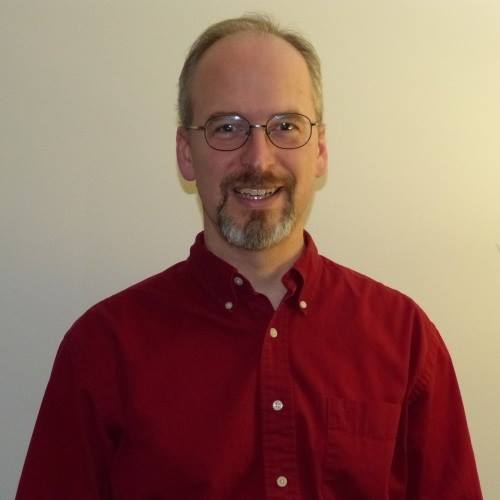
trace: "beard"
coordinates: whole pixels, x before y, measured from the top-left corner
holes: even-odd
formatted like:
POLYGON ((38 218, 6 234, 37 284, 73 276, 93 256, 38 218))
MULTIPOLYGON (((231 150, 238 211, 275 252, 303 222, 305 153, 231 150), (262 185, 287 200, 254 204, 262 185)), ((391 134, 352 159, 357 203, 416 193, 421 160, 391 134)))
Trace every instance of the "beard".
POLYGON ((239 248, 255 251, 269 248, 279 243, 289 235, 294 227, 296 218, 293 202, 293 196, 295 189, 296 179, 290 174, 279 178, 270 172, 261 172, 257 170, 248 170, 241 174, 234 174, 225 178, 220 185, 222 199, 217 209, 217 225, 222 235, 228 243, 239 248), (278 219, 274 222, 270 220, 273 215, 266 210, 250 210, 246 222, 242 223, 236 222, 229 212, 228 203, 229 192, 236 186, 241 187, 262 188, 273 186, 281 186, 280 190, 285 194, 285 202, 278 219))

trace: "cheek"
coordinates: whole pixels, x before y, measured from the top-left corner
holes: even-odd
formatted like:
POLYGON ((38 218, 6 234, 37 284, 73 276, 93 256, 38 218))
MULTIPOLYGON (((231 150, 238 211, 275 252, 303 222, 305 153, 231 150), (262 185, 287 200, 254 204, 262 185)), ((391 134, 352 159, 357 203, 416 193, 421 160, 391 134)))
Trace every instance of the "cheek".
POLYGON ((205 164, 201 167, 198 163, 198 167, 196 170, 196 184, 200 199, 205 210, 211 213, 213 213, 219 205, 222 199, 221 184, 224 178, 224 173, 221 169, 215 168, 211 168, 209 164, 205 164))
POLYGON ((220 184, 221 180, 227 175, 235 161, 231 152, 224 152, 213 150, 203 143, 203 147, 193 151, 193 166, 197 180, 206 183, 215 183, 220 184))
POLYGON ((307 154, 302 154, 299 158, 295 158, 293 163, 290 163, 290 171, 295 178, 297 183, 297 189, 307 190, 312 185, 313 185, 316 178, 316 157, 312 151, 303 152, 307 154))
POLYGON ((222 195, 221 190, 221 186, 227 177, 234 174, 239 168, 239 164, 235 154, 231 154, 231 152, 224 152, 210 151, 209 154, 195 156, 194 166, 195 170, 195 178, 199 193, 203 200, 217 204, 220 202, 222 195))
POLYGON ((316 186, 316 176, 314 166, 311 162, 304 162, 298 171, 293 172, 296 181, 295 192, 295 197, 298 202, 307 205, 313 197, 316 186))
POLYGON ((296 188, 295 195, 297 202, 304 205, 308 205, 313 196, 315 187, 315 183, 314 179, 308 176, 307 178, 297 179, 297 183, 296 188))
POLYGON ((204 203, 213 204, 220 196, 220 179, 211 176, 209 177, 205 176, 203 177, 198 177, 196 182, 198 191, 201 199, 204 203))

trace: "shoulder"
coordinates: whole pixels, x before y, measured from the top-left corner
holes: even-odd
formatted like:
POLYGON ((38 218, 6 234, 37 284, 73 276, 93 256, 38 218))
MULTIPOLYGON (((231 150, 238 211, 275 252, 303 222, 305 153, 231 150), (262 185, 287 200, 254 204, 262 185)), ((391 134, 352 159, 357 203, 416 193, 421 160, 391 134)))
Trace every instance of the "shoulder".
POLYGON ((326 303, 330 303, 342 316, 347 317, 354 323, 364 326, 367 330, 389 332, 392 336, 403 338, 409 343, 422 343, 421 347, 436 349, 444 349, 444 344, 436 327, 426 313, 415 300, 404 293, 362 273, 339 264, 327 258, 322 256, 323 263, 321 279, 322 287, 319 294, 325 297, 326 303))
POLYGON ((99 301, 82 314, 74 323, 66 336, 75 339, 83 335, 92 336, 97 332, 100 338, 110 332, 114 333, 132 331, 139 332, 149 325, 158 321, 168 319, 171 312, 179 309, 179 304, 186 301, 190 288, 192 288, 191 281, 188 277, 186 261, 182 261, 161 272, 149 277, 99 301))
POLYGON ((451 369, 451 360, 445 344, 438 330, 426 313, 414 300, 404 293, 361 273, 322 257, 324 265, 321 280, 324 289, 319 294, 322 298, 322 309, 335 325, 341 324, 355 346, 358 358, 364 353, 370 357, 375 354, 384 360, 384 365, 404 369, 408 383, 408 389, 414 394, 423 388, 428 386, 438 364, 451 369))
POLYGON ((381 307, 385 304, 392 306, 406 307, 411 308, 418 307, 412 298, 390 286, 360 272, 337 263, 324 256, 319 256, 322 260, 322 274, 321 278, 325 287, 331 290, 336 289, 344 295, 346 300, 354 301, 365 304, 373 304, 374 306, 381 307))

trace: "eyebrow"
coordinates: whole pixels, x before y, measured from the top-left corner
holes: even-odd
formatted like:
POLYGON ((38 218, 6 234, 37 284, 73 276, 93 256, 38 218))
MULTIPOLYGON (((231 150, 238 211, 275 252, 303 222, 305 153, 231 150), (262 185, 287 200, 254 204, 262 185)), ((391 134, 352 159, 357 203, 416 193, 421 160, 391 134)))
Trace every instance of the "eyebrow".
POLYGON ((223 116, 243 116, 240 112, 234 111, 218 111, 211 113, 208 117, 208 119, 223 116))
MULTIPOLYGON (((250 121, 245 115, 237 111, 215 111, 208 116, 207 120, 223 116, 238 116, 244 118, 248 121, 250 121)), ((268 117, 266 121, 270 119, 271 117, 290 114, 301 114, 307 116, 303 113, 297 110, 288 110, 284 111, 281 111, 273 113, 268 117)))

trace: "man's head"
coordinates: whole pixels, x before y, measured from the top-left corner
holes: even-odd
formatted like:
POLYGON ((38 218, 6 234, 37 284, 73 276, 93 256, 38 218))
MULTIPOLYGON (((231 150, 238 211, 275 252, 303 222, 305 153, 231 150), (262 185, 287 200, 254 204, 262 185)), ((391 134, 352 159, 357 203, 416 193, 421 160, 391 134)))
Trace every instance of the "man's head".
POLYGON ((293 44, 267 18, 246 17, 221 22, 209 28, 194 44, 181 75, 179 93, 179 111, 181 124, 177 136, 177 154, 180 170, 186 179, 196 181, 204 212, 205 235, 218 235, 232 245, 250 250, 261 250, 278 244, 292 234, 302 233, 306 210, 313 196, 315 178, 323 174, 326 168, 326 148, 321 120, 321 87, 319 62, 311 46, 298 35, 293 34, 293 44), (304 52, 313 58, 305 59, 304 52))

